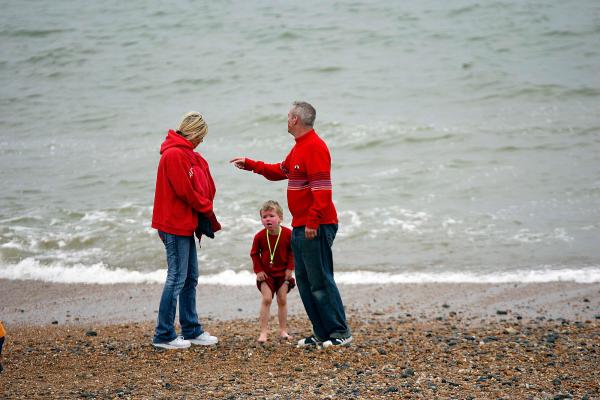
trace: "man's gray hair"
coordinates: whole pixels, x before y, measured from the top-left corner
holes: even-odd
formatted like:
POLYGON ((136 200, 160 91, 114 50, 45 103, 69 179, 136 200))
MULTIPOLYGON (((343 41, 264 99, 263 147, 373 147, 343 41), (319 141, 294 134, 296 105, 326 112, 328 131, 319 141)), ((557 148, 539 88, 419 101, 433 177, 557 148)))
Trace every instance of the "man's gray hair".
POLYGON ((314 122, 316 117, 316 111, 314 107, 310 104, 306 102, 300 101, 294 101, 292 109, 292 114, 298 116, 304 125, 307 126, 313 127, 314 122))

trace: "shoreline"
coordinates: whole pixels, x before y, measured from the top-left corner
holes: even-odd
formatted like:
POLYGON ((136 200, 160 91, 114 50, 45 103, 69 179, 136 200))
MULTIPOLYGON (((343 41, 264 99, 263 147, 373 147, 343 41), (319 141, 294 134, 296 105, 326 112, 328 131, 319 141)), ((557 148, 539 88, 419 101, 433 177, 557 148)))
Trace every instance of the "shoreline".
MULTIPOLYGON (((424 321, 448 316, 452 312, 459 316, 473 320, 512 318, 531 319, 539 318, 583 321, 595 319, 600 312, 600 283, 551 282, 547 283, 504 283, 500 284, 446 283, 338 285, 349 318, 354 315, 409 316, 424 321)), ((35 281, 17 281, 0 279, 0 315, 6 325, 89 324, 110 324, 132 322, 155 321, 163 284, 66 284, 35 281)), ((197 307, 201 320, 257 319, 260 295, 254 286, 199 285, 197 289, 197 307)), ((288 296, 289 316, 304 316, 304 310, 296 288, 288 296)), ((277 311, 275 302, 271 309, 271 314, 277 311)))

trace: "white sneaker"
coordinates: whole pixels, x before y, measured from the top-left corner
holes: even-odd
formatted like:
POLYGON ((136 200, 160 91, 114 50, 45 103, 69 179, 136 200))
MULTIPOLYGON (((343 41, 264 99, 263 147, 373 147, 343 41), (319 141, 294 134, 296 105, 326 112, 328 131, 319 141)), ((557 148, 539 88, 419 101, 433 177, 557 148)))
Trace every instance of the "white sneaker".
POLYGON ((198 345, 213 345, 218 343, 218 338, 214 336, 212 336, 207 332, 205 331, 200 335, 194 338, 188 339, 187 342, 188 340, 191 344, 198 345))
POLYGON ((182 349, 189 348, 191 345, 190 341, 186 340, 181 336, 178 336, 173 340, 169 342, 159 343, 154 342, 151 344, 155 347, 157 347, 167 349, 182 349))
POLYGON ((305 338, 298 341, 297 346, 298 348, 309 347, 315 347, 319 348, 321 346, 322 342, 321 342, 313 335, 310 336, 305 338))
POLYGON ((322 345, 323 348, 327 348, 333 346, 338 346, 342 347, 345 346, 349 346, 352 342, 354 337, 350 336, 346 338, 336 338, 325 341, 322 345))

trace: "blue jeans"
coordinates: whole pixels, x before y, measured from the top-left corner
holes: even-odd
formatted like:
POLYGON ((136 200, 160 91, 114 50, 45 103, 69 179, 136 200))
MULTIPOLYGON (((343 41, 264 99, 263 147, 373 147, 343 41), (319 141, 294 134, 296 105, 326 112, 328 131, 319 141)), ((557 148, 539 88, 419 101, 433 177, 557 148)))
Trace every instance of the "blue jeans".
POLYGON ((338 228, 337 224, 327 224, 319 226, 317 237, 311 240, 305 238, 305 227, 294 227, 292 233, 292 249, 294 253, 296 284, 307 314, 313 326, 313 333, 318 340, 323 341, 334 338, 345 338, 351 335, 346 318, 343 303, 334 279, 332 254, 331 247, 335 238, 338 228))
POLYGON ((196 248, 194 236, 179 236, 159 231, 159 235, 165 246, 168 267, 166 280, 161 297, 155 334, 153 341, 157 343, 169 342, 177 337, 174 325, 178 298, 179 300, 179 317, 181 328, 181 333, 186 339, 195 337, 203 333, 202 327, 198 320, 196 308, 196 288, 198 280, 198 268, 196 248))

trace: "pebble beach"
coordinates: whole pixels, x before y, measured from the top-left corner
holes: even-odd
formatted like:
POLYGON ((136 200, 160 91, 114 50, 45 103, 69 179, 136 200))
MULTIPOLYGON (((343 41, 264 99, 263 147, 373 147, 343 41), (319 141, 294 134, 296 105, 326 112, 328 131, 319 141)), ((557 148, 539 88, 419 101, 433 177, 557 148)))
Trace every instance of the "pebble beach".
MULTIPOLYGON (((271 336, 266 345, 257 344, 258 326, 257 322, 258 294, 250 287, 201 286, 198 290, 200 315, 205 329, 221 340, 215 347, 194 346, 188 350, 171 351, 156 349, 150 345, 154 327, 153 317, 146 316, 144 304, 156 308, 161 285, 72 285, 0 280, 1 311, 8 332, 3 354, 4 371, 0 376, 0 397, 10 399, 62 398, 85 399, 203 398, 210 399, 376 399, 380 398, 529 399, 596 399, 600 397, 600 306, 600 285, 562 282, 543 284, 508 284, 349 285, 340 286, 355 339, 347 348, 297 349, 294 341, 277 340, 275 317, 271 321, 271 336), (31 301, 23 301, 28 293, 31 301)), ((310 325, 303 312, 297 293, 290 294, 290 332, 296 340, 310 333, 310 325)))

